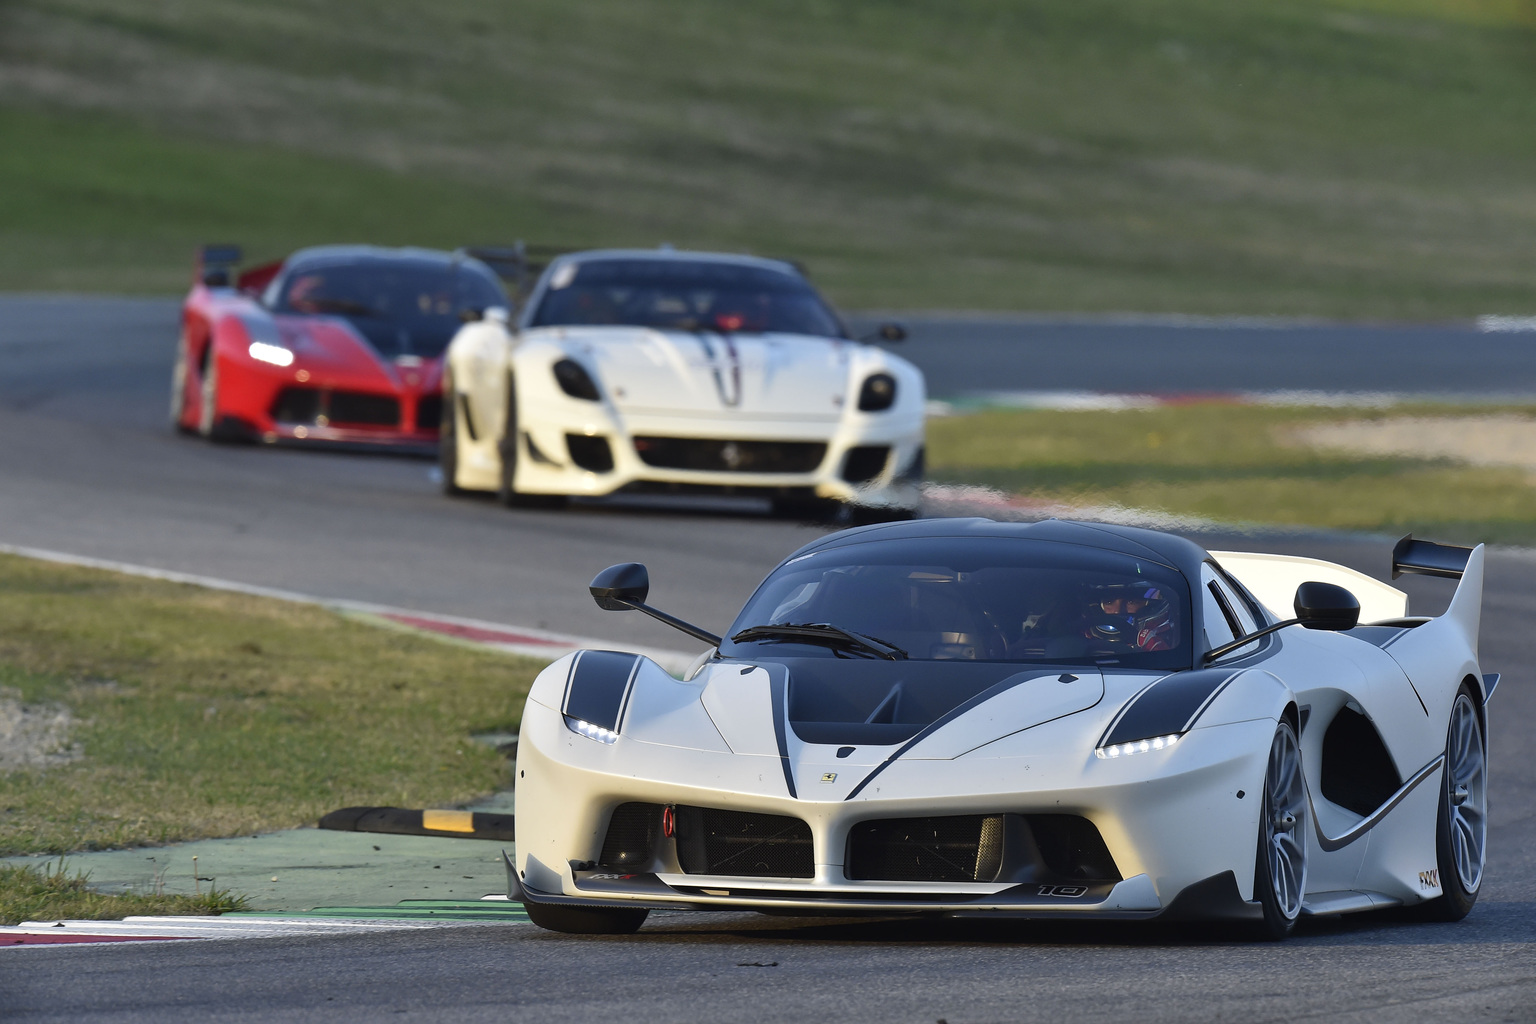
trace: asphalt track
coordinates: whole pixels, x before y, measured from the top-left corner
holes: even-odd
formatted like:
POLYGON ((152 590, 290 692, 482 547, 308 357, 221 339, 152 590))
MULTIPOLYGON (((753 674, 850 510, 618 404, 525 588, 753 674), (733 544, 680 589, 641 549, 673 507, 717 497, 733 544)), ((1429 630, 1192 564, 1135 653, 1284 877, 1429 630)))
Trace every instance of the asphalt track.
MULTIPOLYGON (((1530 581, 1536 558, 1500 551, 1490 561, 1483 630, 1484 668, 1506 674, 1493 707, 1490 858, 1480 903, 1459 925, 1418 924, 1385 914, 1306 923, 1281 946, 1252 946, 1170 928, 841 922, 735 915, 657 916, 634 938, 571 938, 521 926, 359 936, 27 949, 0 955, 0 1017, 8 1021, 378 1020, 1001 1021, 1536 1020, 1536 766, 1527 753, 1536 719, 1536 588, 1530 581)), ((817 530, 743 509, 577 507, 563 512, 509 512, 490 502, 441 498, 419 460, 273 449, 213 447, 171 434, 163 416, 176 305, 161 301, 0 299, 0 542, 61 550, 294 590, 651 644, 676 642, 641 616, 597 612, 584 593, 592 571, 617 560, 649 563, 655 604, 719 630, 765 569, 817 530)), ((1446 390, 1488 394, 1535 389, 1536 353, 1521 336, 1454 334, 1463 348, 1454 380, 1436 360, 1444 342, 1411 347, 1402 333, 1346 329, 1284 380, 1265 375, 1266 356, 1218 373, 1200 363, 1213 345, 1265 347, 1241 327, 1203 327, 1164 336, 1157 368, 1182 386, 1122 383, 1120 360, 1094 374, 1091 352, 1129 351, 1145 326, 1079 325, 1083 331, 1112 330, 1101 350, 1086 335, 1046 344, 1015 322, 984 340, 947 341, 918 329, 904 350, 954 391, 1003 387, 1156 390, 1446 390), (1424 362, 1411 377, 1440 387, 1411 387, 1398 375, 1418 352, 1424 362)), ((1258 546, 1329 557, 1379 574, 1390 547, 1383 539, 1293 536, 1282 538, 1199 538, 1212 546, 1258 546)), ((1416 610, 1433 611, 1448 587, 1415 579, 1416 610)))

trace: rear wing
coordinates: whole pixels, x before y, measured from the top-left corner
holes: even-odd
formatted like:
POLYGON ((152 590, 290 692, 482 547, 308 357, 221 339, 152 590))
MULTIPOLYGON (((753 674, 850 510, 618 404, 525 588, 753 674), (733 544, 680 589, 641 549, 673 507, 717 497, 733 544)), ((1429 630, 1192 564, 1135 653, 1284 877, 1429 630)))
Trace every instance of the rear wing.
POLYGON ((508 246, 465 246, 456 250, 456 254, 478 260, 485 264, 503 280, 514 287, 513 301, 520 302, 525 297, 540 274, 554 257, 578 250, 549 246, 530 246, 520 240, 508 246))
POLYGON ((196 280, 209 287, 230 287, 232 282, 232 271, 243 260, 243 253, 239 245, 223 244, 207 244, 199 247, 196 253, 194 274, 196 280))
POLYGON ((1396 579, 1405 574, 1417 574, 1460 580, 1463 576, 1474 549, 1470 547, 1443 544, 1422 540, 1415 540, 1410 533, 1395 545, 1392 555, 1392 578, 1396 579))

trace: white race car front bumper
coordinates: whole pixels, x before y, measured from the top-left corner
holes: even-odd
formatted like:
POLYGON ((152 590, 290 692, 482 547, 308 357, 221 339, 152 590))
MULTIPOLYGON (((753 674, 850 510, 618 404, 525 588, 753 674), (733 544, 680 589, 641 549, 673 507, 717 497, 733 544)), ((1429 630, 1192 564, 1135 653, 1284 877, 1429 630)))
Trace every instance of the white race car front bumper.
MULTIPOLYGON (((558 713, 529 702, 518 763, 516 864, 510 880, 514 897, 528 902, 814 913, 1155 917, 1171 911, 1186 917, 1250 917, 1261 787, 1273 721, 1260 720, 1193 730, 1176 748, 1115 760, 1098 759, 1081 741, 1083 723, 1041 727, 1027 755, 895 761, 882 772, 877 792, 834 801, 788 796, 779 758, 673 747, 627 739, 605 745, 568 731, 558 713), (882 819, 1035 814, 1082 816, 1094 825, 1114 864, 1113 876, 1081 879, 1044 874, 985 882, 921 882, 850 878, 844 873, 850 833, 857 824, 882 819), (600 862, 614 810, 625 803, 717 809, 795 818, 808 825, 814 852, 812 877, 703 874, 683 871, 663 840, 654 861, 623 868, 600 862)), ((836 761, 830 748, 825 763, 855 774, 870 768, 836 761)))

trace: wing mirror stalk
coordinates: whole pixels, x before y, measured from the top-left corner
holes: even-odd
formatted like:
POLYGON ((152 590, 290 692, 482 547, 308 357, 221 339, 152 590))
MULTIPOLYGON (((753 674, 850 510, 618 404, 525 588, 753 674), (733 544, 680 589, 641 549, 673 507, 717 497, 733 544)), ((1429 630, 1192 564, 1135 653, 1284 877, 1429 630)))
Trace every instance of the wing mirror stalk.
POLYGON ((642 563, 622 563, 603 570, 591 582, 589 590, 597 605, 604 610, 638 610, 713 647, 718 647, 722 642, 722 638, 709 632, 644 603, 649 591, 648 571, 642 563))
POLYGON ((1294 601, 1295 618, 1275 623, 1212 649, 1203 656, 1202 663, 1207 664, 1264 636, 1290 626, 1299 624, 1305 628, 1335 631, 1346 631, 1357 626, 1361 609, 1358 600, 1350 591, 1336 585, 1315 581, 1303 582, 1298 588, 1294 601))
POLYGON ((904 341, 908 336, 908 332, 904 324, 889 322, 881 324, 873 331, 861 336, 859 340, 864 342, 877 341, 892 343, 904 341))

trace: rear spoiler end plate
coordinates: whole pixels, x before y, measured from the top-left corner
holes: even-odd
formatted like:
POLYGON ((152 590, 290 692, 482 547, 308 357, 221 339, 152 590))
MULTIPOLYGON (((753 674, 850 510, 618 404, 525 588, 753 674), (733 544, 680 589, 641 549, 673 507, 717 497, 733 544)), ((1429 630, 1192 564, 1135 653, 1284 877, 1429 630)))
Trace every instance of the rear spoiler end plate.
POLYGON ((1474 548, 1443 544, 1415 539, 1409 534, 1396 543, 1392 556, 1392 576, 1394 580, 1405 574, 1418 574, 1459 580, 1463 575, 1474 548))

